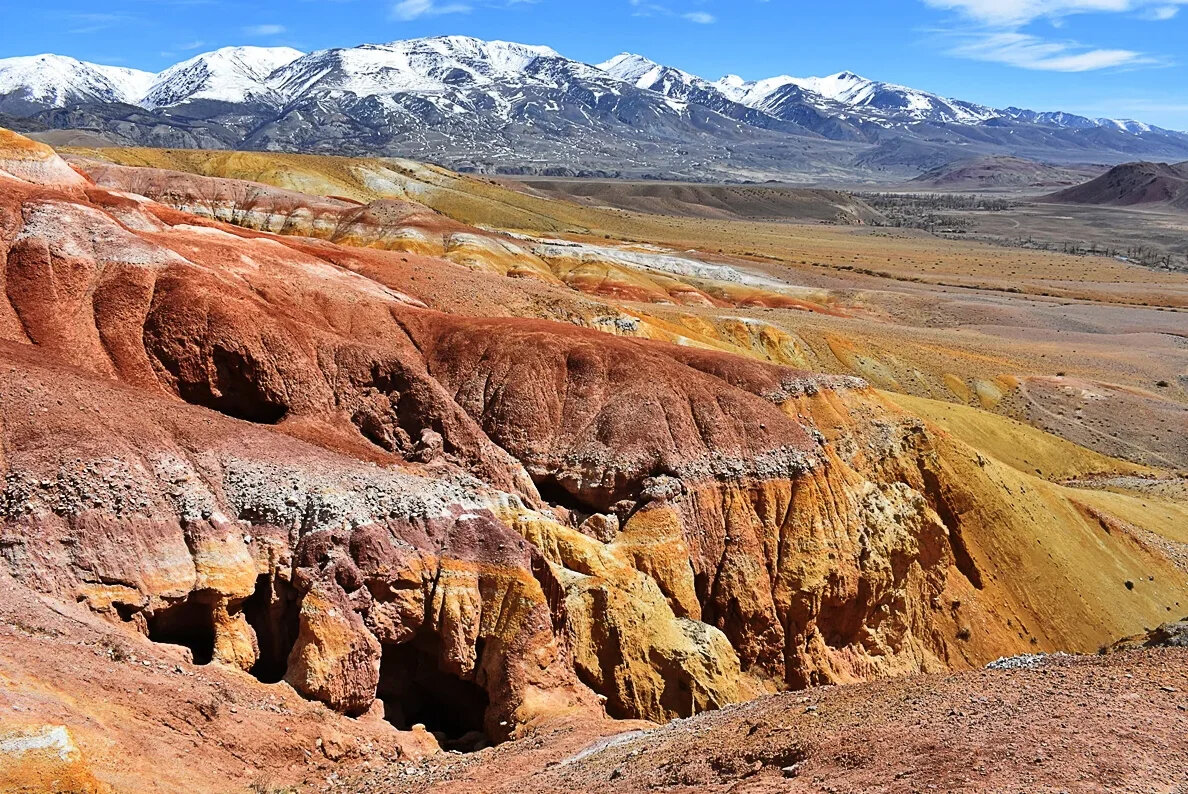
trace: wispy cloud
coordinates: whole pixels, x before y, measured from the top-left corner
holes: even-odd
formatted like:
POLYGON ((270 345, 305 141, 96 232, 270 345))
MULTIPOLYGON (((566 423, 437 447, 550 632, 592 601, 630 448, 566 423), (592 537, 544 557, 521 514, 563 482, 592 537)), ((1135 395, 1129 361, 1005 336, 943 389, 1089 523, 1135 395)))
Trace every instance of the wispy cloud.
POLYGON ((701 11, 678 12, 668 6, 648 0, 629 0, 630 5, 635 9, 633 16, 658 16, 677 17, 698 24, 713 24, 718 20, 713 14, 701 11))
POLYGON ((962 58, 999 63, 1030 70, 1066 72, 1079 72, 1166 64, 1167 59, 1131 49, 1097 46, 1076 41, 1048 38, 1029 27, 1038 20, 1045 20, 1054 28, 1062 27, 1064 18, 1074 15, 1096 13, 1127 13, 1154 21, 1172 19, 1188 0, 922 0, 927 6, 956 12, 955 26, 941 31, 948 54, 962 58))
POLYGON ((1164 5, 1162 6, 1157 6, 1147 9, 1140 13, 1141 18, 1151 21, 1164 21, 1169 20, 1177 16, 1180 7, 1177 5, 1164 5))
POLYGON ((977 60, 1000 63, 1031 70, 1066 72, 1082 72, 1124 66, 1156 63, 1157 60, 1138 52, 1122 49, 1087 48, 1075 42, 1047 41, 1038 36, 1015 31, 986 31, 954 35, 962 41, 948 50, 951 55, 977 60))
POLYGON ((401 0, 392 7, 391 16, 399 20, 413 20, 421 17, 461 13, 468 13, 472 10, 470 6, 464 3, 440 3, 435 0, 401 0))
POLYGON ((69 34, 84 34, 97 32, 133 22, 138 21, 136 17, 123 14, 103 13, 75 13, 67 15, 67 20, 71 25, 68 29, 69 34))
POLYGON ((1040 18, 1057 19, 1077 14, 1138 12, 1146 15, 1154 12, 1156 19, 1168 19, 1174 16, 1178 6, 1188 5, 1188 0, 923 0, 926 4, 938 8, 958 11, 968 17, 986 25, 1018 27, 1040 18))
POLYGON ((276 24, 259 24, 243 28, 244 33, 251 36, 265 37, 279 35, 285 33, 287 29, 284 25, 276 24))

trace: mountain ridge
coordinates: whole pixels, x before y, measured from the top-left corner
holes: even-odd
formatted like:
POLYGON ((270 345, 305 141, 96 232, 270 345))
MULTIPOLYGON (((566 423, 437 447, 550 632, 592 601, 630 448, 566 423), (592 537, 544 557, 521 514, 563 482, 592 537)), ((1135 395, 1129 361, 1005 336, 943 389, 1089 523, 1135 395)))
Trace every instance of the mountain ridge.
POLYGON ((991 190, 1005 188, 1056 188, 1071 187, 1101 175, 1102 169, 1090 166, 1078 167, 1063 167, 1007 156, 997 156, 954 161, 943 166, 928 170, 908 183, 935 189, 958 190, 991 190))
POLYGON ((291 48, 227 47, 194 56, 157 74, 47 55, 0 59, 0 112, 47 125, 105 135, 117 143, 176 147, 281 150, 410 156, 444 162, 460 169, 498 173, 629 175, 761 181, 772 178, 903 178, 951 161, 982 155, 1006 155, 1066 162, 1188 159, 1188 135, 1135 121, 1008 108, 1001 110, 844 72, 825 77, 709 80, 626 52, 596 66, 567 58, 550 47, 443 35, 303 53, 291 48))

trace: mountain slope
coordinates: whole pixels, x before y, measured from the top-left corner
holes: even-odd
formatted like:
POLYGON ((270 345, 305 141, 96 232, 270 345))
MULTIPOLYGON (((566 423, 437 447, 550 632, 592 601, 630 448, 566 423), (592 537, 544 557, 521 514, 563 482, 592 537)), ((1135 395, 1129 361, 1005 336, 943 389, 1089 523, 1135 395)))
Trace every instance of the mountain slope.
POLYGON ((0 112, 16 115, 28 115, 40 108, 92 103, 135 103, 156 77, 151 73, 137 70, 97 65, 58 55, 44 54, 40 55, 0 59, 0 112))
POLYGON ((283 95, 271 87, 267 80, 276 70, 301 57, 303 53, 291 48, 229 47, 200 55, 171 67, 159 74, 137 104, 149 109, 173 107, 189 102, 204 100, 237 104, 261 103, 278 107, 283 103, 283 95))
POLYGON ((536 194, 565 199, 594 207, 613 207, 643 213, 712 219, 771 219, 848 224, 861 224, 884 220, 883 216, 857 197, 839 191, 748 185, 713 185, 649 181, 645 182, 580 180, 546 180, 532 179, 511 186, 528 188, 536 194))
POLYGON ((1003 188, 1054 187, 1074 185, 1086 178, 1100 173, 1101 169, 1092 167, 1059 166, 1010 156, 995 156, 959 160, 930 170, 912 180, 912 184, 927 187, 956 190, 978 190, 1003 188))
POLYGON ((1175 165, 1164 163, 1137 162, 1119 165, 1101 176, 1086 183, 1051 195, 1048 199, 1060 202, 1109 206, 1165 206, 1188 211, 1188 162, 1175 165))
POLYGON ((231 47, 199 55, 155 75, 50 56, 0 59, 0 111, 54 128, 81 130, 124 144, 198 148, 228 148, 425 157, 464 170, 514 174, 660 177, 702 181, 870 179, 903 180, 930 168, 969 157, 1009 155, 1060 163, 1188 158, 1188 136, 1135 122, 1091 119, 1066 114, 994 109, 844 72, 822 78, 780 77, 750 82, 731 76, 716 83, 626 52, 597 67, 567 58, 550 48, 453 35, 302 53, 288 48, 231 47))

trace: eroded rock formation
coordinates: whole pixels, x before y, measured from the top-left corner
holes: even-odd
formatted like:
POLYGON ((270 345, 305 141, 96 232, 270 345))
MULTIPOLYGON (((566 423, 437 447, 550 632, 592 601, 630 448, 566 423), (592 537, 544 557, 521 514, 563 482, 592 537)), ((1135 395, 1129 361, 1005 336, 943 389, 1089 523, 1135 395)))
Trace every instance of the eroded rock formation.
POLYGON ((93 184, 45 150, 15 138, 0 160, 0 255, 6 296, 0 302, 0 393, 5 483, 0 559, 27 585, 87 605, 159 641, 189 646, 194 662, 219 661, 292 686, 350 716, 382 709, 400 728, 424 723, 448 740, 503 739, 541 720, 573 711, 662 720, 710 709, 773 689, 973 665, 1026 649, 1094 647, 1185 594, 1185 583, 1160 549, 1105 532, 1058 487, 1027 480, 894 407, 859 380, 821 376, 731 356, 531 319, 465 316, 467 291, 501 290, 505 280, 451 262, 244 229, 93 184), (1142 570, 1161 573, 1133 602, 1119 606, 1105 579, 1142 570), (1116 572, 1083 567, 1067 543, 1104 546, 1116 572), (1021 578, 1002 566, 1027 566, 1021 578))

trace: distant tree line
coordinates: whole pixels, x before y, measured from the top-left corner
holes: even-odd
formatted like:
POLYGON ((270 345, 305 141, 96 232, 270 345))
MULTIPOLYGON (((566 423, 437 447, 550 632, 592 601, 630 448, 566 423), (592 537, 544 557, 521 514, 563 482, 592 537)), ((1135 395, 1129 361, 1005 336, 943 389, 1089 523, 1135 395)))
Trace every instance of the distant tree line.
POLYGON ((881 214, 884 219, 874 221, 872 225, 885 227, 918 229, 937 234, 966 234, 973 225, 969 219, 944 213, 962 211, 996 212, 1011 209, 1013 204, 1005 199, 962 194, 861 193, 856 195, 881 214))
MULTIPOLYGON (((873 192, 853 194, 883 215, 883 219, 871 222, 875 226, 916 229, 939 235, 951 234, 962 235, 977 231, 976 219, 968 215, 945 214, 955 212, 967 213, 1008 211, 1023 205, 1004 198, 955 193, 884 193, 873 192)), ((1178 251, 1149 245, 1113 246, 1092 242, 1057 242, 1026 237, 1010 238, 978 234, 978 239, 1005 246, 1057 252, 1079 256, 1106 256, 1150 268, 1188 272, 1188 246, 1178 251)))
POLYGON ((1011 209, 1017 205, 1008 199, 957 193, 929 193, 921 194, 889 193, 861 193, 857 195, 873 207, 880 210, 890 209, 940 211, 1003 211, 1011 209))
POLYGON ((1170 251, 1143 245, 1137 245, 1126 247, 1103 246, 1096 243, 1072 242, 1063 242, 1059 243, 1037 240, 1032 237, 1009 239, 1006 244, 1017 247, 1058 252, 1078 256, 1105 256, 1156 269, 1188 271, 1188 248, 1180 252, 1170 251))

